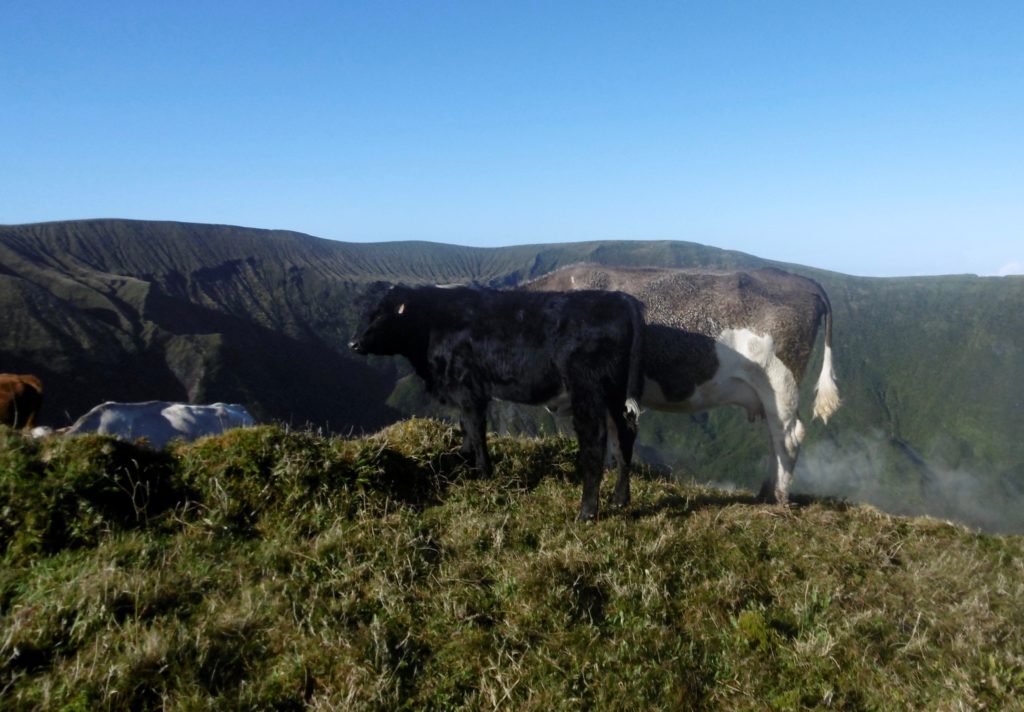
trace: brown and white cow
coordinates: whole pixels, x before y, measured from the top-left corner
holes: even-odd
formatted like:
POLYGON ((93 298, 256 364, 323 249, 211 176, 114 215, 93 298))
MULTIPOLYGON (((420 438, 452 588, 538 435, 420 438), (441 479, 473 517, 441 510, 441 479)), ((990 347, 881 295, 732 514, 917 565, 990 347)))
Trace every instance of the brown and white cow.
POLYGON ((623 268, 586 264, 569 266, 522 285, 528 290, 604 289, 622 291, 637 297, 645 306, 644 363, 645 382, 642 403, 651 409, 675 412, 696 412, 731 403, 745 408, 751 421, 758 416, 766 418, 776 458, 759 493, 764 501, 786 503, 804 428, 798 417, 799 384, 809 364, 820 320, 825 322, 824 358, 812 414, 826 422, 841 404, 833 370, 831 305, 823 288, 816 281, 776 269, 724 272, 650 268, 623 268))
POLYGON ((33 426, 41 406, 43 386, 39 378, 30 374, 14 374, 2 373, 0 377, 0 424, 6 425, 16 429, 23 429, 30 430, 33 426))

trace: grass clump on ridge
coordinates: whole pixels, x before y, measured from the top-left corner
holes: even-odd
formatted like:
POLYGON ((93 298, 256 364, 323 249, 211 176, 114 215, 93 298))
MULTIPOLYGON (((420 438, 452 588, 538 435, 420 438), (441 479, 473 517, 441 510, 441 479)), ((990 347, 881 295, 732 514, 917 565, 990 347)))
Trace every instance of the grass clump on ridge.
MULTIPOLYGON (((870 509, 815 501, 789 510, 752 504, 749 496, 637 477, 633 506, 589 526, 574 523, 580 490, 572 475, 576 448, 570 439, 491 438, 496 477, 486 482, 468 475, 457 453, 460 439, 448 424, 412 419, 365 438, 337 439, 267 427, 236 431, 160 453, 98 437, 34 442, 0 430, 0 706, 4 709, 305 709, 595 708, 748 709, 1012 709, 1024 694, 1024 539, 980 535, 947 523, 890 517, 870 509)), ((603 500, 608 503, 614 477, 608 475, 603 500)))

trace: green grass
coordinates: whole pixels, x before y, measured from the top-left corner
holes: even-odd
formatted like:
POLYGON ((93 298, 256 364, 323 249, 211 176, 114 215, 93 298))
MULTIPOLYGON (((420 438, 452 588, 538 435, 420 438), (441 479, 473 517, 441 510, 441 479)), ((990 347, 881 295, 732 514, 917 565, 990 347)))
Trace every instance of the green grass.
POLYGON ((637 477, 632 507, 620 513, 607 509, 613 477, 606 476, 603 519, 587 526, 574 522, 581 488, 573 479, 574 444, 571 440, 492 438, 496 478, 482 482, 463 470, 453 429, 437 421, 411 420, 361 439, 332 439, 270 427, 233 432, 158 454, 100 437, 34 442, 0 430, 0 708, 7 709, 723 709, 1020 709, 1024 684, 1024 538, 984 536, 938 520, 893 518, 871 508, 810 500, 788 509, 753 504, 749 496, 637 477))

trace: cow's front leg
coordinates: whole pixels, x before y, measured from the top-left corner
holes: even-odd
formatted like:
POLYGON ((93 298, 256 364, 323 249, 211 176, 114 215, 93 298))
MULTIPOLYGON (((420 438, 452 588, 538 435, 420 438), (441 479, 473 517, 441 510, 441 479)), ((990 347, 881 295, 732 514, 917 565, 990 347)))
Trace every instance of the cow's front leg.
POLYGON ((489 478, 493 475, 492 468, 486 443, 486 402, 472 401, 461 406, 460 421, 463 433, 463 443, 460 451, 465 458, 469 460, 482 477, 489 478))

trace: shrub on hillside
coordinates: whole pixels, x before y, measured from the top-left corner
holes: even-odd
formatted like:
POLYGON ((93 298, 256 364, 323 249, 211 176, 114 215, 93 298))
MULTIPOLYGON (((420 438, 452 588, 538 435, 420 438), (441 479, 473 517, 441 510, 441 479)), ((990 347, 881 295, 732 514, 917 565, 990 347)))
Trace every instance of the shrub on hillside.
POLYGON ((371 500, 390 498, 413 504, 433 503, 462 462, 454 447, 451 427, 438 422, 421 420, 398 423, 367 439, 324 438, 312 432, 290 431, 271 426, 234 430, 190 445, 180 444, 175 450, 185 482, 194 491, 203 522, 214 528, 245 536, 257 535, 263 526, 277 527, 280 517, 307 530, 318 530, 340 515, 348 516, 371 500))
POLYGON ((93 545, 105 532, 142 527, 153 517, 171 509, 187 497, 187 491, 177 474, 173 458, 166 453, 96 435, 67 438, 54 437, 40 441, 29 439, 14 431, 4 428, 0 434, 0 545, 6 558, 13 559, 40 553, 49 554, 68 548, 93 545))

